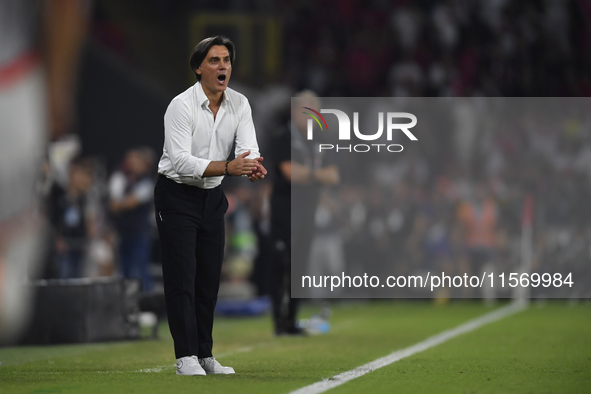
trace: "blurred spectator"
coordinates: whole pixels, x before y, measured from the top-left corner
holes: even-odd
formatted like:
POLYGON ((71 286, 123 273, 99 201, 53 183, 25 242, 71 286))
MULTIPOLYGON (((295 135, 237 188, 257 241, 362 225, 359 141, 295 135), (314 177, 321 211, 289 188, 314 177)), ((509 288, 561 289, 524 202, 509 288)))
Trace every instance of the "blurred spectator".
POLYGON ((337 276, 346 271, 345 262, 344 249, 341 235, 338 231, 338 218, 336 215, 340 211, 339 202, 335 196, 330 195, 326 190, 321 193, 318 205, 315 212, 315 236, 312 242, 308 267, 307 272, 314 276, 333 275, 337 276))
POLYGON ((497 204, 489 194, 488 187, 485 182, 481 181, 476 185, 473 198, 467 201, 464 201, 459 205, 457 215, 463 227, 465 244, 470 256, 471 270, 471 274, 476 275, 480 275, 484 266, 494 257, 494 253, 498 246, 497 238, 498 214, 497 204))
POLYGON ((65 189, 55 182, 49 196, 50 201, 49 205, 50 219, 54 231, 55 241, 55 253, 58 277, 62 279, 73 278, 79 278, 85 276, 85 260, 87 248, 93 227, 92 216, 88 207, 88 192, 92 183, 92 163, 87 159, 77 158, 71 161, 69 168, 69 179, 65 189))
POLYGON ((154 152, 150 148, 144 147, 131 150, 127 153, 121 168, 111 176, 109 184, 109 206, 113 215, 119 238, 119 261, 123 277, 141 279, 142 290, 146 292, 152 290, 152 278, 149 272, 149 265, 151 256, 152 228, 153 191, 154 185, 152 170, 154 163, 154 152))
POLYGON ((257 295, 261 296, 270 294, 269 288, 271 283, 270 276, 270 269, 272 262, 272 254, 270 212, 270 208, 271 182, 263 182, 258 189, 253 190, 250 201, 250 208, 253 218, 253 231, 255 232, 258 243, 257 253, 253 263, 253 268, 250 274, 250 279, 257 289, 257 295))

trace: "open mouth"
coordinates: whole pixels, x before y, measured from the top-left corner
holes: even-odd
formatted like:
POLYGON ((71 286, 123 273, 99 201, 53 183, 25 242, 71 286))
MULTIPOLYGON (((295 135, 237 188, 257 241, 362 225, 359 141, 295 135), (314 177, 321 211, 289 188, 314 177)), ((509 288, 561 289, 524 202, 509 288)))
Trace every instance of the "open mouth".
POLYGON ((224 74, 219 74, 217 78, 219 82, 223 84, 224 82, 225 84, 226 79, 226 75, 224 74))

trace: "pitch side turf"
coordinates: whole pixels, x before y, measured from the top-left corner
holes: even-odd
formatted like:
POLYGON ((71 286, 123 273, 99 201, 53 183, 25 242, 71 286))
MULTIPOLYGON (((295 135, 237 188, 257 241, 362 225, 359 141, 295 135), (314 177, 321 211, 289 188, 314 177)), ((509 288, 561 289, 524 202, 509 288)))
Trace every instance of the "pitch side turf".
MULTIPOLYGON (((237 374, 228 376, 188 377, 175 375, 172 343, 166 327, 162 327, 160 341, 142 340, 130 342, 86 345, 0 348, 0 393, 288 393, 355 368, 401 349, 407 348, 494 310, 474 301, 458 301, 440 306, 424 301, 375 301, 373 302, 333 305, 332 330, 329 334, 303 338, 273 337, 269 317, 239 319, 217 318, 214 353, 222 363, 235 367, 237 374)), ((471 331, 347 382, 329 391, 338 393, 591 393, 591 304, 556 301, 543 304, 532 303, 529 308, 471 331)), ((305 318, 318 308, 308 307, 301 313, 305 318)))

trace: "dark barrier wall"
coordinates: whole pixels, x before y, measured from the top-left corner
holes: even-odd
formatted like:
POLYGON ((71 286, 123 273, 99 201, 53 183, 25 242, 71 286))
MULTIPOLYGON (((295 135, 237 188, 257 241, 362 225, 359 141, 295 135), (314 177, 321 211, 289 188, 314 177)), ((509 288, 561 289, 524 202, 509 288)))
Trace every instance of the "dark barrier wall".
POLYGON ((35 307, 29 328, 22 340, 23 344, 83 343, 137 338, 139 334, 137 319, 138 310, 137 299, 139 284, 135 281, 130 281, 119 279, 69 279, 62 280, 37 281, 32 285, 36 293, 36 300, 35 307))

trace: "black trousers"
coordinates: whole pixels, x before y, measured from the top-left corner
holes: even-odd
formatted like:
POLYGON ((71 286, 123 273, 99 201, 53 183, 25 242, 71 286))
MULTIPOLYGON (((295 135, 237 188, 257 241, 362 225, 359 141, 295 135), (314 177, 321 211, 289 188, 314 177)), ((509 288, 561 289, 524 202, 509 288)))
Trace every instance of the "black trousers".
POLYGON ((291 244, 290 240, 275 238, 272 242, 273 246, 272 251, 272 259, 270 281, 269 286, 273 310, 274 328, 276 333, 280 333, 295 326, 295 322, 299 304, 299 300, 295 298, 291 298, 291 244))
POLYGON ((169 326, 173 338, 176 358, 194 355, 202 358, 211 356, 213 343, 212 334, 214 313, 219 287, 225 240, 224 215, 228 207, 228 202, 221 188, 203 189, 193 186, 177 183, 159 174, 155 189, 155 212, 160 240, 165 297, 169 326))
POLYGON ((290 201, 272 201, 272 224, 271 229, 272 247, 271 281, 269 285, 273 308, 274 327, 276 333, 280 333, 295 326, 300 300, 291 296, 291 269, 293 263, 301 266, 308 266, 311 246, 314 234, 314 209, 297 205, 298 217, 291 218, 290 201))

